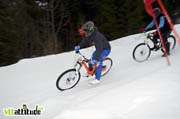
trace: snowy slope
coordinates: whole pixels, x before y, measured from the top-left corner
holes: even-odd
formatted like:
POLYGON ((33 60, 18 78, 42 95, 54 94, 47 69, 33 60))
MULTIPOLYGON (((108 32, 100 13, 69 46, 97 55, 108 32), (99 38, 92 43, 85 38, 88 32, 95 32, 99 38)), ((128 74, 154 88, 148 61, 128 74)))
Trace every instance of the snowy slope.
MULTIPOLYGON (((73 60, 75 56, 74 52, 69 52, 50 56, 31 59, 25 59, 16 64, 0 68, 0 118, 5 119, 180 119, 180 69, 180 47, 177 45, 175 49, 169 57, 172 66, 167 66, 166 59, 161 57, 161 52, 153 52, 147 62, 139 63, 135 62, 132 58, 132 50, 138 43, 142 42, 143 36, 142 34, 138 34, 119 39, 111 42, 112 50, 110 56, 113 60, 114 65, 108 75, 107 75, 101 79, 101 84, 97 86, 90 86, 87 78, 82 78, 77 86, 70 90, 62 92, 58 91, 55 85, 57 77, 64 71, 73 67, 73 60), (26 103, 30 108, 34 108, 35 105, 40 105, 45 107, 45 109, 40 116, 4 116, 3 112, 3 108, 13 107, 14 109, 20 108, 22 103, 26 103)), ((94 48, 82 49, 82 53, 88 57, 89 57, 94 48)), ((176 28, 180 36, 180 24, 176 28)))

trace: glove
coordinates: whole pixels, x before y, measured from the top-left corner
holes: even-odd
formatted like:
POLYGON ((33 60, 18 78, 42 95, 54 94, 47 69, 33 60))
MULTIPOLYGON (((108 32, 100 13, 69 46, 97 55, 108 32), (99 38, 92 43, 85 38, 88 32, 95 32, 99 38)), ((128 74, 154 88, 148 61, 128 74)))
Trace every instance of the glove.
POLYGON ((94 65, 98 62, 95 60, 91 60, 87 63, 90 65, 94 65))
POLYGON ((76 53, 79 53, 80 47, 81 46, 75 46, 74 50, 75 50, 76 53))

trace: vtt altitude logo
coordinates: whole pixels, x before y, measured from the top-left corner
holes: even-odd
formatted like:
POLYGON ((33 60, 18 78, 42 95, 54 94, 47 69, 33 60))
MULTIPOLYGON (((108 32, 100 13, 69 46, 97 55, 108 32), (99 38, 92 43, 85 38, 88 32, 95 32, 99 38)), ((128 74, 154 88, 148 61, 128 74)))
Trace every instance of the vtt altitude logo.
POLYGON ((36 105, 34 109, 29 109, 27 105, 26 104, 22 104, 22 108, 17 109, 11 108, 7 108, 3 109, 4 115, 7 116, 11 116, 26 115, 41 115, 42 111, 43 111, 46 109, 42 106, 40 106, 36 105))

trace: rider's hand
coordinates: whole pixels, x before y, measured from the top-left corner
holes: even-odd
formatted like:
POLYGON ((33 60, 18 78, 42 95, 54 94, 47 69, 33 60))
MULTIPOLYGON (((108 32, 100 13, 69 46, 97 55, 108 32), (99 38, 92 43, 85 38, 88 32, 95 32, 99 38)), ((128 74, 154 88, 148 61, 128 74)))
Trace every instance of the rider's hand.
POLYGON ((76 53, 79 53, 80 47, 81 46, 75 46, 74 49, 76 53))
POLYGON ((96 65, 97 61, 95 60, 90 60, 88 63, 91 65, 96 65))

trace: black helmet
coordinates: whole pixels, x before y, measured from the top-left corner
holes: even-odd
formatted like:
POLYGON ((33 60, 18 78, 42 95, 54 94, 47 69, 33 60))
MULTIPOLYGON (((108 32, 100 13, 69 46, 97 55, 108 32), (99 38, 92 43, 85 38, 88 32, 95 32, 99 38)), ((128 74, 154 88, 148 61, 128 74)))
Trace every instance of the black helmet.
POLYGON ((154 8, 153 11, 156 17, 158 17, 160 15, 161 11, 159 8, 154 8))
POLYGON ((82 29, 89 32, 93 32, 95 28, 94 23, 91 21, 89 21, 85 23, 82 27, 82 29))

